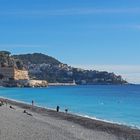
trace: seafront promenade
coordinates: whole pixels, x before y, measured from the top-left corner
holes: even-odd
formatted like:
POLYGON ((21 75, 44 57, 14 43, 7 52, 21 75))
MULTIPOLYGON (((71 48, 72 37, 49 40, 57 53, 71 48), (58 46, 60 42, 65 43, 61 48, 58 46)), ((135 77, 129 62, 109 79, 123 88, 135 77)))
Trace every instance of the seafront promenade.
POLYGON ((48 83, 48 86, 76 86, 76 83, 48 83))
POLYGON ((7 104, 5 104, 5 99, 0 99, 4 101, 4 105, 0 107, 0 123, 1 121, 0 129, 0 139, 5 140, 23 140, 27 139, 34 140, 85 140, 95 140, 93 139, 100 140, 139 140, 140 138, 140 130, 132 129, 128 127, 120 125, 108 123, 100 121, 90 119, 74 115, 61 112, 58 112, 35 106, 29 105, 22 103, 14 101, 8 100, 6 100, 7 104))

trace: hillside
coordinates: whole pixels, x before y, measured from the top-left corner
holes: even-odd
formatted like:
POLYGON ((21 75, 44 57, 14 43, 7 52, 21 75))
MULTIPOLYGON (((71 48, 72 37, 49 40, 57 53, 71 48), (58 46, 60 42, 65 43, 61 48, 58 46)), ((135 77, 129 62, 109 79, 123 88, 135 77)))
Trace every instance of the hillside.
POLYGON ((39 53, 34 53, 32 54, 27 54, 17 55, 13 55, 14 58, 22 60, 24 63, 25 64, 27 65, 30 61, 31 64, 41 64, 46 63, 47 64, 56 65, 61 64, 59 61, 54 58, 47 55, 46 55, 39 53))
POLYGON ((118 76, 113 73, 109 73, 105 71, 101 72, 100 72, 96 70, 86 70, 72 67, 62 63, 54 58, 40 53, 35 53, 33 54, 15 55, 12 56, 14 57, 12 58, 20 60, 19 59, 23 62, 24 67, 26 67, 29 71, 29 75, 31 79, 47 80, 49 82, 55 82, 66 83, 75 81, 77 85, 78 84, 124 84, 128 83, 124 80, 123 80, 121 76, 118 76))

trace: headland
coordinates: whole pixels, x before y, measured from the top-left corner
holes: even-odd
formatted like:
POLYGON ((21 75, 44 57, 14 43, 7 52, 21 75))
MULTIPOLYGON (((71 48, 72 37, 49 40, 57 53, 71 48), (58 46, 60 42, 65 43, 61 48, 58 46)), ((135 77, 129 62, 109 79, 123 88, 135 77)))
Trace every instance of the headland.
POLYGON ((11 55, 11 53, 7 51, 0 51, 0 86, 9 87, 47 87, 49 82, 49 85, 57 86, 66 85, 102 85, 107 84, 112 85, 112 84, 116 85, 129 84, 119 75, 118 75, 104 71, 90 70, 86 70, 79 68, 75 68, 61 62, 52 57, 39 53, 28 54, 22 55, 11 55))

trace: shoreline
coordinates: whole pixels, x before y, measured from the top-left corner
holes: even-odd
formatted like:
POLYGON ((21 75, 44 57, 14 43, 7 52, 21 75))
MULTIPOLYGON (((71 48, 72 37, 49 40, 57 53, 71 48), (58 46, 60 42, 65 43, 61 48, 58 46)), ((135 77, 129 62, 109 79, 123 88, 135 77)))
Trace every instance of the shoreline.
MULTIPOLYGON (((104 86, 108 85, 113 86, 123 86, 130 85, 131 87, 131 85, 135 86, 139 86, 140 84, 133 84, 129 83, 125 84, 107 84, 109 83, 103 84, 83 84, 69 83, 48 83, 47 86, 7 86, 9 87, 1 85, 0 84, 0 88, 42 88, 53 87, 57 86, 55 87, 60 86, 104 86)), ((37 80, 35 81, 39 81, 41 80, 37 80)), ((28 80, 31 81, 33 80, 28 80)))
POLYGON ((97 131, 104 132, 109 134, 114 135, 120 138, 134 140, 139 140, 140 138, 140 130, 137 128, 132 128, 128 126, 104 121, 92 118, 86 117, 80 115, 72 114, 61 112, 57 112, 54 110, 45 108, 38 106, 33 106, 27 103, 22 102, 15 100, 5 98, 1 97, 0 96, 0 100, 6 101, 4 100, 6 100, 8 104, 19 107, 20 108, 29 110, 29 111, 37 113, 43 116, 49 116, 55 119, 65 120, 66 121, 71 122, 75 124, 77 124, 87 129, 89 129, 93 131, 97 131))
MULTIPOLYGON (((136 130, 140 130, 140 127, 132 125, 126 125, 128 124, 118 122, 110 121, 104 119, 100 119, 93 116, 83 115, 85 114, 80 114, 72 112, 68 112, 68 114, 75 116, 79 116, 80 117, 89 119, 97 121, 100 121, 106 123, 117 125, 128 127, 128 128, 136 130)), ((22 101, 16 100, 9 98, 5 98, 7 97, 0 96, 0 100, 3 99, 1 100, 6 100, 10 102, 20 103, 23 104, 31 106, 31 103, 22 101)), ((43 106, 37 105, 34 106, 37 107, 48 110, 52 111, 56 111, 56 109, 43 106)), ((65 112, 60 110, 59 113, 65 113, 65 112)))

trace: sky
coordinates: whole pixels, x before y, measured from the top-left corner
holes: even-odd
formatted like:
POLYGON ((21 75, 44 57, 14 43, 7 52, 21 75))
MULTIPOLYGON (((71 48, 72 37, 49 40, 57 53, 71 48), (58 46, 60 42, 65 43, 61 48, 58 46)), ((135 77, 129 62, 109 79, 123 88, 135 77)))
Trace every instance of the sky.
POLYGON ((140 83, 140 13, 140 0, 21 0, 0 0, 0 50, 8 50, 15 54, 20 54, 38 52, 47 54, 56 58, 63 62, 73 66, 88 69, 95 69, 103 71, 106 70, 123 76, 123 78, 133 83, 140 83))

